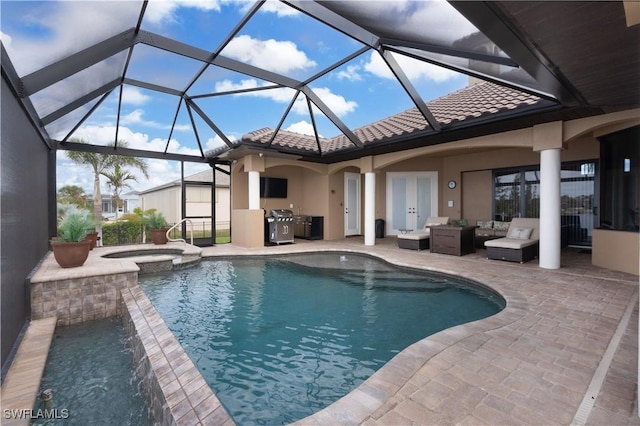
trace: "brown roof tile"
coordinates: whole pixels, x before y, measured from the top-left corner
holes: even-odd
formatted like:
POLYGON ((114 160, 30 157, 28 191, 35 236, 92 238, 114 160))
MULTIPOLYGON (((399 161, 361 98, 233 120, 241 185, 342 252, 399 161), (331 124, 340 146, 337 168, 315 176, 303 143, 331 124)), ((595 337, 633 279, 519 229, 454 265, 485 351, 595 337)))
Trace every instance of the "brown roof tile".
MULTIPOLYGON (((483 82, 464 88, 429 102, 427 106, 437 121, 441 124, 446 125, 468 119, 486 116, 504 111, 527 107, 535 104, 540 101, 539 97, 525 93, 489 82, 483 82)), ((402 112, 354 130, 355 136, 364 144, 376 142, 425 130, 430 126, 416 107, 402 112)), ((272 145, 309 151, 318 152, 317 142, 313 136, 280 130, 276 136, 272 145)), ((354 145, 344 134, 329 139, 321 137, 320 142, 323 153, 351 147, 354 145)), ((272 128, 264 128, 246 134, 242 137, 242 141, 262 143, 267 144, 273 132, 272 128)))

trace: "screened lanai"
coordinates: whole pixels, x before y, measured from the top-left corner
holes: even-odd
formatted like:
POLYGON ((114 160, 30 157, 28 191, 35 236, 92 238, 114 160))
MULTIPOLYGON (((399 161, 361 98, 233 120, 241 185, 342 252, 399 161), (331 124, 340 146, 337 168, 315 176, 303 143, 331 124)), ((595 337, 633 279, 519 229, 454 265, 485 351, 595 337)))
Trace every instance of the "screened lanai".
MULTIPOLYGON (((67 150, 126 155, 157 161, 151 175, 169 182, 176 177, 161 162, 230 165, 251 156, 303 164, 306 171, 323 166, 364 174, 365 167, 354 166, 354 161, 371 162, 368 171, 383 174, 396 171, 388 158, 399 155, 408 163, 417 151, 414 168, 428 167, 437 160, 441 181, 458 180, 457 189, 442 193, 439 209, 459 219, 464 190, 481 174, 491 188, 493 164, 474 166, 475 154, 493 158, 496 148, 530 147, 533 138, 542 151, 549 128, 554 150, 567 150, 570 161, 601 159, 597 138, 638 126, 640 99, 640 12, 637 2, 329 1, 1 1, 2 102, 2 366, 30 314, 24 281, 47 253, 56 228, 56 193, 61 175, 69 175, 67 150), (574 153, 570 144, 588 134, 587 153, 574 153), (511 135, 527 133, 515 142, 511 135), (375 158, 384 164, 375 170, 375 158)), ((604 184, 601 192, 619 200, 631 188, 623 170, 604 184)), ((304 188, 310 193, 323 191, 331 201, 331 177, 323 181, 314 177, 304 188)), ((600 247, 620 246, 607 237, 600 247)), ((333 232, 342 236, 341 222, 335 221, 333 232)), ((247 161, 234 177, 245 178, 247 161)), ((517 164, 520 151, 507 159, 517 164)), ((540 165, 538 149, 533 160, 528 162, 540 165)))
POLYGON ((243 145, 302 155, 303 160, 329 162, 351 155, 363 156, 372 150, 401 150, 409 138, 427 138, 424 143, 439 143, 453 138, 458 130, 495 121, 513 127, 522 115, 539 122, 569 114, 575 119, 637 103, 637 30, 615 23, 601 25, 604 19, 624 19, 623 2, 609 2, 593 7, 511 2, 311 2, 135 2, 8 2, 2 2, 3 69, 48 148, 103 151, 105 145, 131 139, 132 154, 199 161, 224 157, 223 153, 243 145), (497 108, 483 108, 482 99, 466 111, 449 111, 429 102, 465 87, 469 77, 502 85, 512 91, 530 95, 524 101, 510 100, 497 108), (399 130, 370 125, 409 110, 416 115, 399 130), (604 47, 604 39, 617 40, 616 57, 624 58, 625 67, 597 52, 596 32, 604 47), (584 39, 565 41, 562 31, 574 31, 578 25, 584 39), (587 81, 610 81, 606 89, 593 89, 587 81), (71 140, 86 139, 89 146, 77 147, 71 140), (559 26, 552 20, 561 18, 575 23, 559 26), (523 18, 545 15, 545 20, 523 18), (249 137, 260 130, 261 138, 249 137))

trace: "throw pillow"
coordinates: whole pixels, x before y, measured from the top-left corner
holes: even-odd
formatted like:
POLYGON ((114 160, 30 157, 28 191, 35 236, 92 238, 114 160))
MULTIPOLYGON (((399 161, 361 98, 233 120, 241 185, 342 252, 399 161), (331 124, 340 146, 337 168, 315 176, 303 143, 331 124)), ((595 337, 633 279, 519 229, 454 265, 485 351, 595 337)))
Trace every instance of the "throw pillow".
POLYGON ((493 229, 493 221, 489 220, 491 221, 477 221, 477 225, 479 228, 480 229, 493 229))
POLYGON ((510 223, 511 222, 498 221, 494 221, 494 228, 495 230, 506 231, 509 229, 510 223))
POLYGON ((507 236, 508 238, 519 239, 529 239, 531 235, 533 230, 532 228, 518 227, 515 227, 511 228, 507 236))

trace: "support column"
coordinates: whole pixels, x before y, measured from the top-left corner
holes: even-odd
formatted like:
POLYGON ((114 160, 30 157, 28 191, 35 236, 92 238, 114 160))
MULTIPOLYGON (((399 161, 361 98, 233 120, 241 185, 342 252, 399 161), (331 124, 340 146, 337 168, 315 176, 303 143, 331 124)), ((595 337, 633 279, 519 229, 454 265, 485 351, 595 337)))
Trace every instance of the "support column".
POLYGON ((265 163, 262 155, 248 155, 244 157, 244 168, 248 175, 248 206, 249 210, 255 210, 260 209, 260 173, 265 171, 265 163))
POLYGON ((533 126, 533 143, 534 151, 540 152, 540 218, 539 259, 539 267, 549 269, 559 269, 561 256, 561 201, 560 194, 561 172, 561 150, 565 148, 563 136, 563 123, 559 121, 533 126))
POLYGON ((365 206, 364 217, 365 221, 364 244, 367 246, 371 246, 375 245, 375 172, 367 172, 365 175, 365 206))
POLYGON ((540 234, 539 267, 549 269, 560 269, 561 227, 561 216, 560 193, 561 170, 560 149, 548 149, 540 152, 540 234))
POLYGON ((254 210, 260 208, 260 173, 257 171, 248 171, 248 199, 249 210, 254 210))

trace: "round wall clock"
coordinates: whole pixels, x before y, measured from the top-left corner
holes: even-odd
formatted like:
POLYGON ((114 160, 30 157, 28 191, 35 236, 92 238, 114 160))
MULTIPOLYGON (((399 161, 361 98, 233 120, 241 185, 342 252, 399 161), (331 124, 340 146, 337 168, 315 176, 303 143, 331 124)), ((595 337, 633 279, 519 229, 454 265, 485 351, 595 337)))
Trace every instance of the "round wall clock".
POLYGON ((448 186, 450 189, 454 189, 456 186, 456 182, 455 180, 451 180, 448 182, 448 186))

